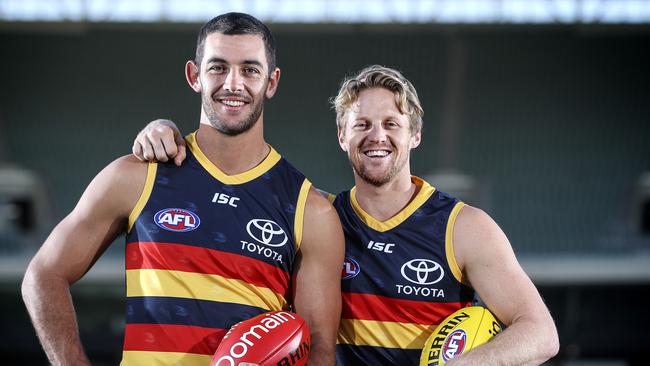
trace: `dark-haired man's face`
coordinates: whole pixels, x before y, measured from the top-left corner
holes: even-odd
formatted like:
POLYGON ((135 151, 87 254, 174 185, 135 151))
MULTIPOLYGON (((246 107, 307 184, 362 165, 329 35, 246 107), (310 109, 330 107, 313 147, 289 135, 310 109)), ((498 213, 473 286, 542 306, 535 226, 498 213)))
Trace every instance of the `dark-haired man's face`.
POLYGON ((257 35, 226 35, 219 33, 212 33, 206 37, 204 45, 204 55, 199 66, 198 85, 192 86, 196 91, 200 91, 202 99, 202 114, 201 123, 207 123, 222 133, 233 136, 240 134, 248 130, 259 121, 263 111, 264 99, 272 97, 276 90, 278 73, 273 72, 270 79, 263 39, 257 35))

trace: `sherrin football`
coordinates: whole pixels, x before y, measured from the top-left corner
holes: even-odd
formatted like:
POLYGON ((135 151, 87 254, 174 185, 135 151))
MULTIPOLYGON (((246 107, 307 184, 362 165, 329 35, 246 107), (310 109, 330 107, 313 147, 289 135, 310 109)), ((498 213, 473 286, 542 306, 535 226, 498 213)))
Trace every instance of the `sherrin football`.
POLYGON ((419 366, 438 366, 443 365, 451 359, 489 341, 493 337, 501 331, 501 326, 492 313, 486 308, 479 306, 472 306, 463 308, 450 315, 441 323, 436 328, 427 340, 422 351, 419 366))
POLYGON ((310 349, 310 333, 306 322, 302 317, 295 313, 287 311, 275 311, 265 313, 238 323, 231 327, 222 340, 212 357, 211 366, 236 366, 243 362, 257 364, 261 366, 301 366, 306 364, 310 349))

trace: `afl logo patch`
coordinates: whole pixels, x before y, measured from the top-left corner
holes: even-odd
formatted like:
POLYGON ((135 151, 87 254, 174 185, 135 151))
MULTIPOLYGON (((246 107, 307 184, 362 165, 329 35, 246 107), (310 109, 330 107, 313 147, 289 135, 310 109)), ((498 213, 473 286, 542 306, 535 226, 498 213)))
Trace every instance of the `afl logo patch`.
POLYGON ((342 280, 344 280, 352 278, 356 276, 360 273, 360 267, 358 263, 353 259, 348 257, 346 257, 343 264, 341 276, 342 280))
POLYGON ((200 224, 199 216, 188 210, 177 208, 167 208, 157 212, 154 216, 154 222, 160 227, 166 230, 176 232, 187 232, 196 229, 200 224))
POLYGON ((442 348, 442 356, 445 363, 458 355, 462 354, 466 344, 466 332, 462 329, 457 329, 448 336, 445 341, 442 348))

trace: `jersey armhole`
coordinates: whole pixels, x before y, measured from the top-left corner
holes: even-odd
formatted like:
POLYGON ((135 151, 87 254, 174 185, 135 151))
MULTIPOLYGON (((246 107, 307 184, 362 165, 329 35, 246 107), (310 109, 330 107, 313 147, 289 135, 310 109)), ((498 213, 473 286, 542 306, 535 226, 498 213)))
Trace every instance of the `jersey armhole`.
POLYGON ((130 233, 135 222, 142 211, 148 200, 150 196, 152 190, 156 175, 157 169, 157 162, 149 162, 147 169, 147 174, 144 187, 142 192, 136 204, 129 215, 128 220, 128 227, 127 232, 130 233))
POLYGON ((458 282, 463 283, 464 278, 457 262, 454 247, 453 238, 453 234, 455 223, 457 216, 460 211, 465 205, 463 202, 458 202, 453 208, 450 214, 447 225, 446 229, 445 240, 445 250, 447 258, 447 261, 453 275, 458 282))
POLYGON ((304 218, 304 213, 307 199, 310 189, 312 185, 308 179, 304 179, 303 183, 301 187, 296 205, 296 211, 294 220, 294 230, 296 251, 298 251, 300 247, 302 239, 303 226, 304 218))

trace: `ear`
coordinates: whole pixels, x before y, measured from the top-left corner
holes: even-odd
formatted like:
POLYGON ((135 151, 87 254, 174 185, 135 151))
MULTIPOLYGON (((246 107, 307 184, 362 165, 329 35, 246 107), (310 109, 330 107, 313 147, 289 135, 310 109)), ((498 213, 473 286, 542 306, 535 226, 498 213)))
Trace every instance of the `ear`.
POLYGON ((413 149, 417 147, 418 147, 421 141, 421 132, 419 131, 412 136, 411 135, 410 148, 413 149))
POLYGON ((277 67, 273 70, 274 71, 270 73, 269 80, 265 94, 266 98, 269 99, 273 97, 277 89, 279 82, 281 74, 281 70, 277 67))
POLYGON ((196 92, 199 93, 201 92, 201 84, 199 76, 199 68, 193 60, 186 61, 185 69, 185 73, 186 79, 191 88, 196 92))
POLYGON ((345 136, 345 132, 343 129, 339 128, 337 128, 338 141, 340 146, 342 150, 347 152, 347 141, 345 136))

